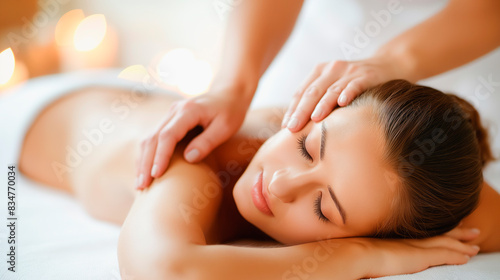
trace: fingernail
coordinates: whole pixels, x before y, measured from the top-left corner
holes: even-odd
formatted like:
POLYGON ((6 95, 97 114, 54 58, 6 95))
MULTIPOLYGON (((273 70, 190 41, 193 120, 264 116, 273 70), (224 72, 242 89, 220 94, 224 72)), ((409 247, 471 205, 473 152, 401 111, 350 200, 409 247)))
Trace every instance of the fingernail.
POLYGON ((141 175, 136 179, 136 187, 138 188, 142 185, 144 178, 143 174, 139 174, 141 175))
POLYGON ((317 106, 313 112, 311 117, 314 118, 319 118, 322 114, 322 109, 318 107, 317 106))
POLYGON ((465 255, 465 257, 468 259, 466 260, 470 260, 470 256, 469 255, 465 255))
POLYGON ((199 152, 197 149, 193 149, 187 153, 186 156, 186 160, 189 162, 193 162, 198 158, 200 153, 199 152))
POLYGON ((156 176, 157 170, 157 166, 158 165, 154 164, 151 171, 151 176, 154 177, 156 176))
POLYGON ((291 129, 295 129, 298 125, 298 121, 297 117, 292 117, 291 121, 288 124, 288 128, 291 129))
POLYGON ((476 245, 473 245, 472 248, 473 248, 477 251, 481 250, 480 249, 480 247, 476 245))
POLYGON ((479 234, 480 232, 480 230, 476 228, 472 228, 471 230, 470 228, 470 232, 474 233, 475 234, 479 234))
POLYGON ((344 104, 346 101, 346 96, 342 94, 341 94, 338 101, 339 105, 344 104))

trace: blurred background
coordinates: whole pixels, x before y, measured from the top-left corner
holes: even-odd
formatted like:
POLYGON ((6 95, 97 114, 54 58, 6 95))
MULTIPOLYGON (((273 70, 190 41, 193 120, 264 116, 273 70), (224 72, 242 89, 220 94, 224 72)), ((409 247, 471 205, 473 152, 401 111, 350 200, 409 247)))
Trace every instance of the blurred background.
POLYGON ((147 71, 151 74, 158 75, 165 84, 189 95, 199 94, 207 90, 218 66, 226 15, 234 4, 234 0, 191 0, 173 1, 151 0, 136 1, 128 0, 0 0, 0 91, 19 84, 28 79, 44 75, 87 69, 104 68, 123 68, 135 72, 147 71), (187 74, 190 74, 190 84, 184 81, 187 74))

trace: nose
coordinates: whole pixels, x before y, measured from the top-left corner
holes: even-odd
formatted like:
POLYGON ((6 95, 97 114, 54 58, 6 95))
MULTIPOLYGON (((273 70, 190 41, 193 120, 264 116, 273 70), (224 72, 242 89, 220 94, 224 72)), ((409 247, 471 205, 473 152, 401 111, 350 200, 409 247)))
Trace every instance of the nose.
POLYGON ((285 169, 280 169, 274 172, 271 180, 268 187, 269 192, 285 203, 289 203, 294 201, 300 194, 305 192, 311 190, 311 186, 316 185, 312 182, 310 174, 305 174, 302 172, 295 171, 291 168, 283 168, 285 169))

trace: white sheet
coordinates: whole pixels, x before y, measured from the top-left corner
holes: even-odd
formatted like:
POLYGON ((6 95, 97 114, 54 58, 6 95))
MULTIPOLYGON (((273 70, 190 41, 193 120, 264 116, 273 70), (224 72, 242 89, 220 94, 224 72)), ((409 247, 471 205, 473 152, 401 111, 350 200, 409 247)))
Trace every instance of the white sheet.
MULTIPOLYGON (((6 260, 7 245, 6 238, 8 234, 5 224, 7 215, 6 187, 0 194, 0 217, 4 225, 0 226, 0 280, 15 279, 73 279, 77 280, 100 279, 106 280, 121 279, 118 270, 116 247, 120 227, 91 218, 74 198, 65 194, 42 186, 18 175, 17 186, 17 209, 18 213, 17 230, 17 261, 15 273, 8 271, 6 260)), ((500 279, 500 253, 483 254, 473 258, 468 264, 460 266, 445 266, 433 268, 417 274, 382 278, 390 280, 402 280, 413 279, 417 280, 442 279, 456 280, 461 279, 500 279)), ((75 81, 62 76, 56 80, 46 79, 47 83, 39 84, 41 88, 50 87, 58 88, 62 83, 75 81)), ((0 170, 1 185, 5 186, 6 165, 2 163, 0 170)), ((495 186, 499 186, 498 177, 490 176, 490 180, 495 186)), ((107 75, 114 78, 117 71, 110 71, 107 75)), ((11 121, 16 122, 14 116, 11 121)))

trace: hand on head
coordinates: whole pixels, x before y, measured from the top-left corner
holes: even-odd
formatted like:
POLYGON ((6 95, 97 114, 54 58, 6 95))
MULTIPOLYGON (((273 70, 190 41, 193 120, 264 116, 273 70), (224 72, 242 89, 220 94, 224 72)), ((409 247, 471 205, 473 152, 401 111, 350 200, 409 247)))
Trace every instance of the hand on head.
POLYGON ((300 131, 310 119, 316 122, 323 120, 337 105, 341 106, 345 106, 367 89, 374 86, 387 81, 398 78, 398 73, 390 63, 378 57, 373 57, 369 59, 357 61, 334 61, 317 65, 298 90, 294 95, 287 111, 283 119, 282 128, 287 127, 293 132, 300 131))

